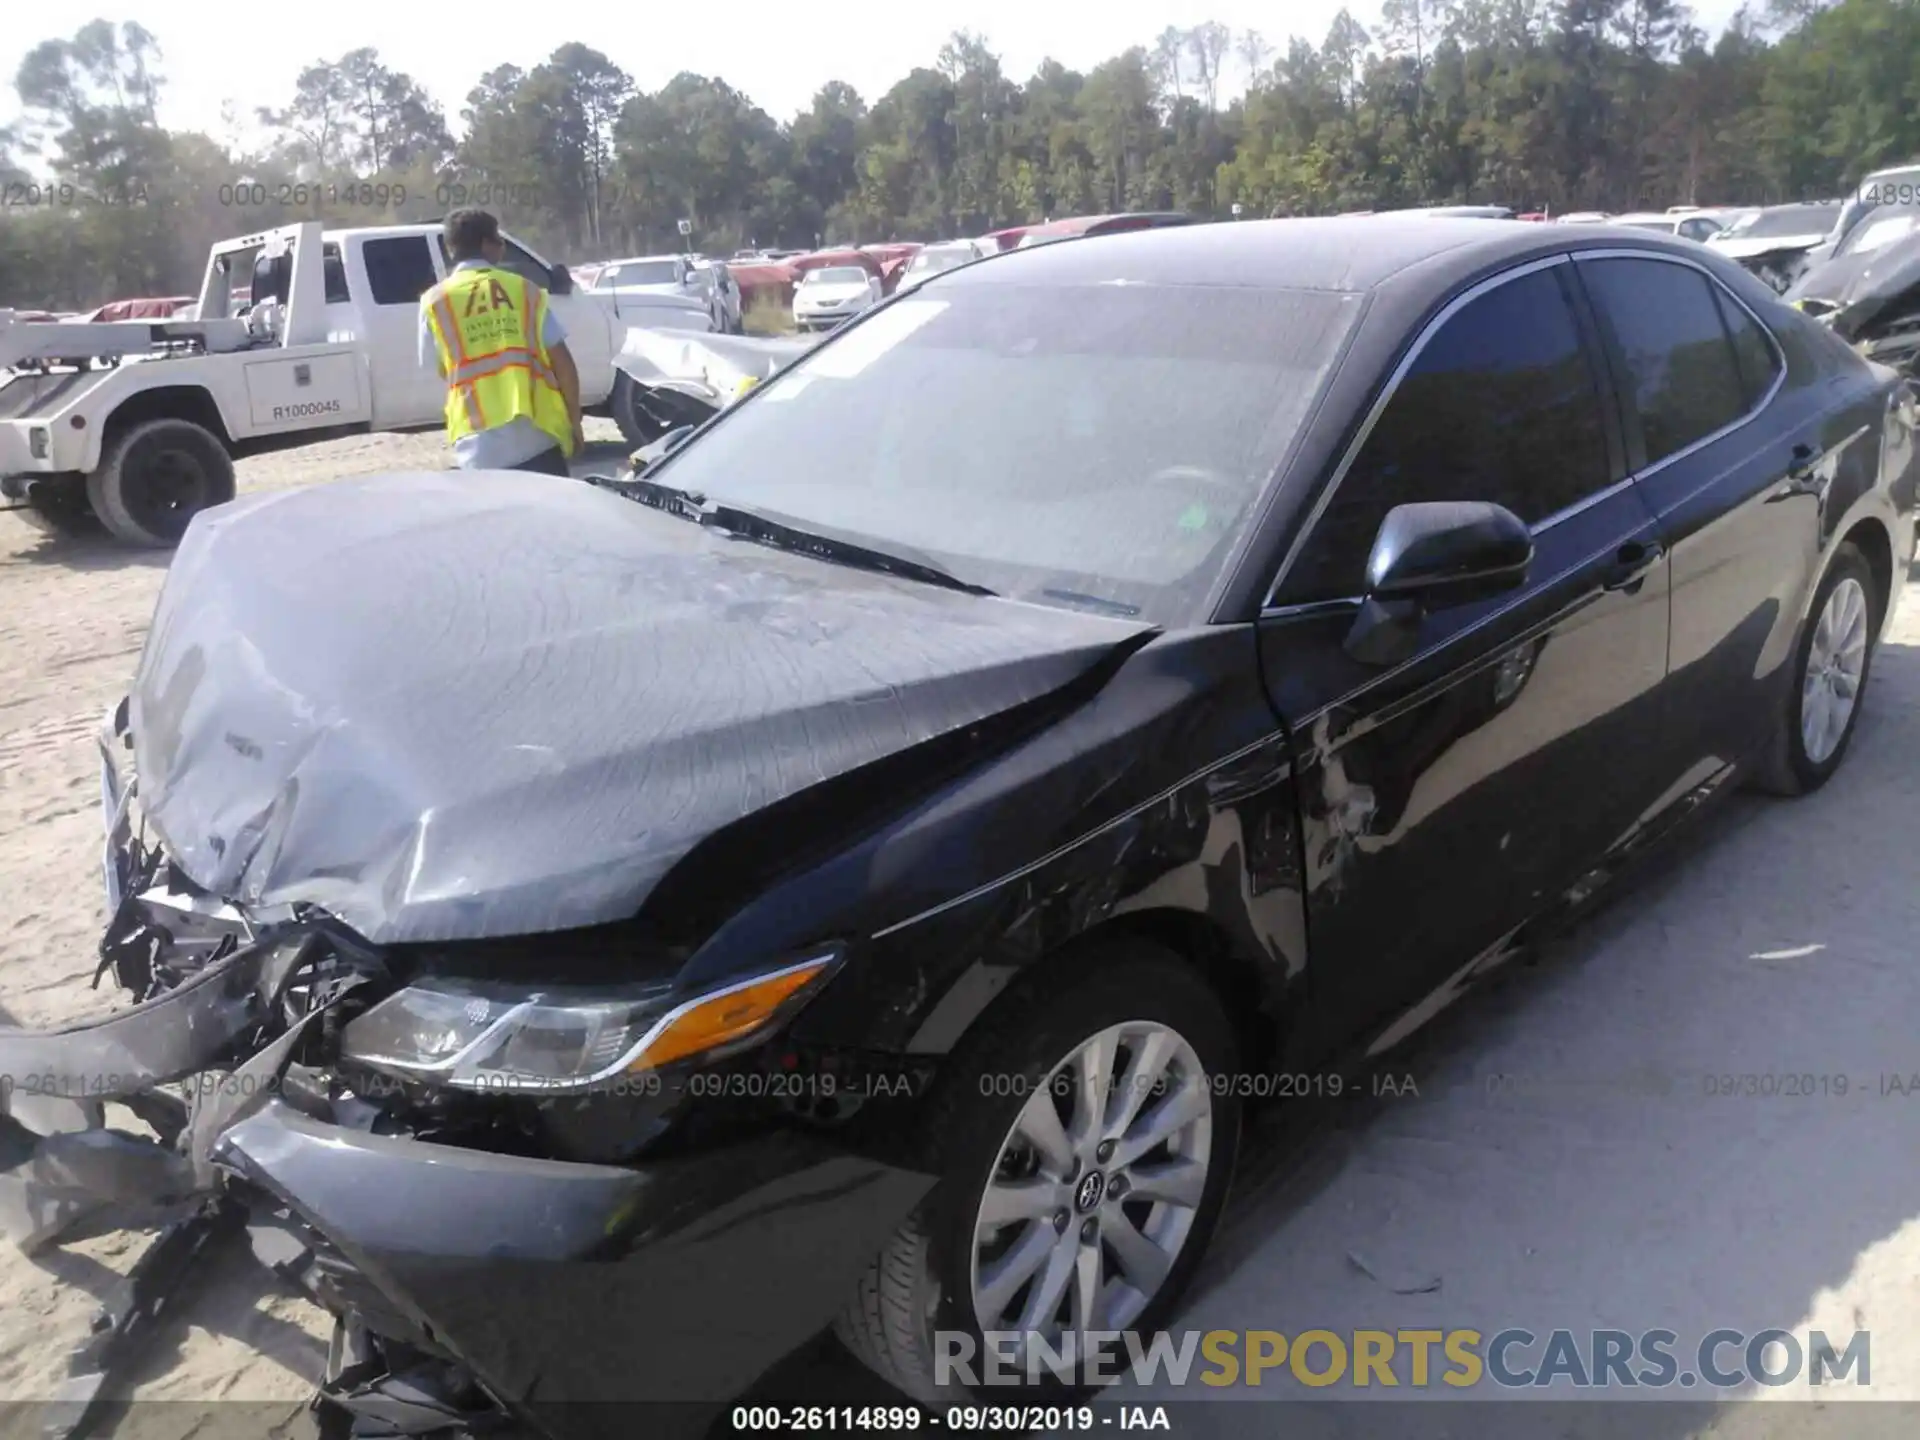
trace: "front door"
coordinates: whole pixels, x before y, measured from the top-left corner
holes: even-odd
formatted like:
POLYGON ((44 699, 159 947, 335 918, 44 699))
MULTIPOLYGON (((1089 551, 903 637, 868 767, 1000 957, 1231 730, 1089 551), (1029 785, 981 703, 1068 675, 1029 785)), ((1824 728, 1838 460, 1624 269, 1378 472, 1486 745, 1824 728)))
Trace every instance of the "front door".
POLYGON ((354 251, 349 268, 349 287, 365 327, 370 366, 374 429, 432 425, 444 417, 446 386, 434 365, 421 363, 418 340, 421 296, 442 278, 426 234, 365 237, 354 251))
POLYGON ((1660 795, 1673 764, 1661 715, 1669 626, 1667 571, 1650 512, 1627 477, 1619 426, 1588 314, 1564 257, 1512 270, 1467 292, 1429 329, 1289 562, 1259 628, 1263 670, 1274 706, 1293 734, 1306 854, 1313 997, 1337 1030, 1387 1020, 1575 883, 1660 795), (1522 589, 1426 615, 1414 655, 1398 665, 1370 666, 1349 657, 1341 645, 1358 609, 1371 542, 1387 512, 1399 503, 1460 500, 1495 501, 1530 524, 1536 553, 1522 589))

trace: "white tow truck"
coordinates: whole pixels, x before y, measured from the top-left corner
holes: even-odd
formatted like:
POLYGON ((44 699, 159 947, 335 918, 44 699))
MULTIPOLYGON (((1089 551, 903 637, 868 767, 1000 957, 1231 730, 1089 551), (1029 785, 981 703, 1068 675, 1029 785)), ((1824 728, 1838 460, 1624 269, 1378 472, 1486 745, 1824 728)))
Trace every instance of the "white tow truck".
MULTIPOLYGON (((39 529, 69 535, 102 526, 119 541, 152 548, 176 545, 195 513, 233 498, 235 458, 358 432, 438 428, 444 413, 444 382, 418 360, 418 298, 451 269, 437 223, 330 230, 309 221, 217 243, 211 248, 193 319, 119 323, 28 323, 0 310, 0 505, 39 529)), ((508 266, 547 289, 580 374, 583 408, 613 417, 633 444, 656 438, 663 428, 639 407, 642 391, 620 367, 635 330, 712 332, 713 318, 702 300, 666 295, 612 299, 578 289, 565 269, 505 236, 508 266)))

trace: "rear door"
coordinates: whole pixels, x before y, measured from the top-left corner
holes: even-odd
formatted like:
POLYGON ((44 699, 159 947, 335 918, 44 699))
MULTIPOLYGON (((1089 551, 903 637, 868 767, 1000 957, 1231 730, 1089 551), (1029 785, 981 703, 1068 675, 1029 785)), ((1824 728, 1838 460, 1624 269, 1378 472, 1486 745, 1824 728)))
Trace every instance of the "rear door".
POLYGON ((1583 256, 1577 266, 1596 309, 1623 401, 1630 464, 1671 555, 1673 598, 1672 659, 1675 739, 1692 758, 1697 777, 1745 758, 1766 743, 1779 716, 1801 616, 1818 577, 1821 516, 1837 492, 1844 502, 1875 481, 1880 413, 1875 399, 1790 331, 1783 342, 1703 267, 1678 257, 1640 251, 1583 256))
POLYGON ((1340 1029, 1387 1017, 1476 956, 1585 873, 1660 792, 1671 763, 1659 714, 1667 651, 1668 581, 1649 512, 1626 476, 1613 405, 1565 256, 1513 270, 1463 295, 1422 334, 1342 471, 1337 470, 1259 625, 1263 670, 1274 704, 1294 735, 1303 820, 1314 994, 1340 1029), (1528 586, 1506 595, 1428 614, 1414 658, 1387 669, 1351 660, 1341 645, 1358 609, 1367 557, 1383 517, 1398 503, 1471 499, 1501 503, 1530 524, 1536 549, 1528 586))

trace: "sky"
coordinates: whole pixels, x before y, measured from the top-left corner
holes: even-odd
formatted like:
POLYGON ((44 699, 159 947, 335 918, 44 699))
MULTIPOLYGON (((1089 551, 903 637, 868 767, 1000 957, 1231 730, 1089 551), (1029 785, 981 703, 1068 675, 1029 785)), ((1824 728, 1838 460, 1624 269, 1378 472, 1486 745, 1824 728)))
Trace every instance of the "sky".
MULTIPOLYGON (((1292 32, 1319 43, 1342 0, 971 0, 959 5, 816 6, 797 0, 733 0, 725 4, 586 5, 540 26, 528 22, 554 15, 523 3, 465 9, 392 0, 321 0, 312 8, 235 9, 198 0, 140 0, 117 10, 88 4, 53 19, 52 12, 17 13, 0 34, 0 124, 19 115, 11 80, 23 56, 40 40, 76 29, 86 18, 136 19, 158 38, 165 81, 160 119, 171 129, 199 129, 223 139, 222 104, 229 100, 249 122, 257 107, 285 105, 301 67, 371 43, 390 67, 407 72, 442 104, 457 134, 464 98, 480 75, 503 62, 529 68, 562 43, 576 40, 604 52, 645 90, 657 90, 681 70, 721 77, 783 122, 805 107, 818 87, 832 78, 850 82, 870 103, 915 66, 932 65, 943 42, 957 28, 983 35, 1011 77, 1023 81, 1045 57, 1083 70, 1135 44, 1149 45, 1164 28, 1217 20, 1235 30, 1256 29, 1277 46, 1292 32), (325 18, 324 32, 296 23, 303 13, 325 18), (267 13, 288 18, 285 27, 256 23, 267 13)), ((1698 0, 1696 22, 1716 32, 1731 15, 1735 0, 1698 0)), ((1230 56, 1226 76, 1237 91, 1245 69, 1230 56)), ((1362 0, 1352 8, 1370 26, 1378 4, 1362 0)))

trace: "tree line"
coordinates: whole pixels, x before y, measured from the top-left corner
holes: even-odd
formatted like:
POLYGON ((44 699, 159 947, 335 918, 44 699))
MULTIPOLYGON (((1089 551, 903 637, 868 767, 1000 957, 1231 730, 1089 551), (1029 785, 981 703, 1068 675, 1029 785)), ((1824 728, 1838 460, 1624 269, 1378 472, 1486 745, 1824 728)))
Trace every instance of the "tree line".
POLYGON ((932 60, 871 101, 839 80, 823 84, 805 111, 782 122, 720 78, 684 73, 648 94, 600 51, 569 42, 529 69, 506 63, 479 78, 455 120, 413 79, 366 46, 305 67, 284 106, 228 117, 219 135, 170 131, 158 123, 165 64, 158 38, 136 23, 93 22, 32 49, 14 78, 24 121, 0 140, 0 304, 57 309, 196 288, 210 240, 308 217, 344 224, 432 218, 461 203, 483 203, 547 256, 572 262, 681 248, 680 221, 701 250, 949 237, 1058 216, 1149 208, 1268 217, 1451 202, 1615 211, 1680 203, 1756 203, 1839 195, 1875 164, 1920 158, 1920 0, 1764 0, 1711 41, 1675 0, 1388 0, 1371 20, 1342 9, 1319 44, 1297 36, 1281 44, 1215 23, 1165 32, 1082 73, 1050 60, 1016 80, 982 36, 958 31, 932 60))

